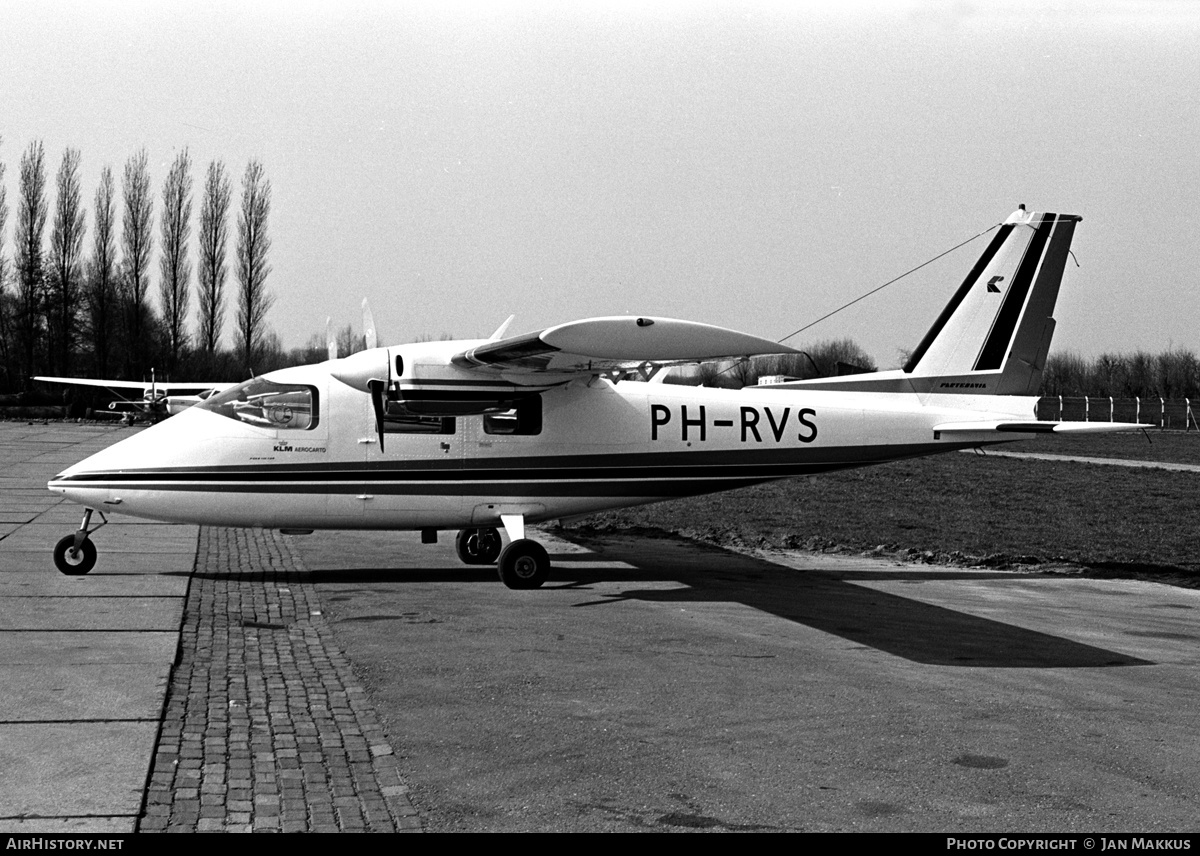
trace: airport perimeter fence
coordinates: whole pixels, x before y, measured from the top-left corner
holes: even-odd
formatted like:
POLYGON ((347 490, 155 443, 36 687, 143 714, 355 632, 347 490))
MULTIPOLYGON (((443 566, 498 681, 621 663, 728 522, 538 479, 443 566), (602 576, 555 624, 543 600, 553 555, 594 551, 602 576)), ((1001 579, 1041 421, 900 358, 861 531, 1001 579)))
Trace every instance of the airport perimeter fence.
POLYGON ((1135 422, 1152 425, 1164 430, 1200 430, 1193 404, 1190 399, 1138 398, 1131 399, 1095 396, 1072 397, 1056 396, 1043 396, 1038 400, 1037 415, 1039 420, 1046 421, 1135 422))

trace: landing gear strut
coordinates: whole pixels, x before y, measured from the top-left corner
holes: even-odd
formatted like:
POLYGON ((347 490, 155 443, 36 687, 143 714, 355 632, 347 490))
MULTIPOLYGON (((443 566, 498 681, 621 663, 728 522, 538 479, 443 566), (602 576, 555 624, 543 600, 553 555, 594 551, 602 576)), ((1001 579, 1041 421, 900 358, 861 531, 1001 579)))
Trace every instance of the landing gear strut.
POLYGON ((503 544, 498 531, 494 528, 475 528, 460 530, 455 540, 456 552, 461 561, 467 564, 494 564, 500 555, 503 544))
POLYGON ((95 565, 97 558, 97 550, 89 536, 108 522, 104 515, 100 512, 102 522, 89 530, 92 515, 94 510, 89 508, 85 510, 80 527, 74 534, 63 537, 56 545, 53 552, 55 565, 62 574, 75 576, 87 574, 95 565))

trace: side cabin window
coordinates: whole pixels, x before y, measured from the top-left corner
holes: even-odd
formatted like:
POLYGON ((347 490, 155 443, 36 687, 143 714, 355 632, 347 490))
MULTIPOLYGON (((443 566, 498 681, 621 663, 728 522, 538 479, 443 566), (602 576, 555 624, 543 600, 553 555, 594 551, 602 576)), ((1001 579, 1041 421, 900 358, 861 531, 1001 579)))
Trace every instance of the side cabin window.
POLYGON ((542 430, 542 400, 539 394, 517 400, 513 407, 509 409, 483 415, 483 429, 485 434, 494 435, 539 435, 542 430))
POLYGON ((453 435, 456 431, 456 417, 434 416, 415 414, 407 410, 402 402, 386 402, 383 424, 384 432, 390 434, 426 434, 453 435))
POLYGON ((260 378, 253 378, 209 397, 195 407, 254 426, 268 429, 304 431, 314 429, 319 421, 318 393, 314 386, 276 383, 260 378))

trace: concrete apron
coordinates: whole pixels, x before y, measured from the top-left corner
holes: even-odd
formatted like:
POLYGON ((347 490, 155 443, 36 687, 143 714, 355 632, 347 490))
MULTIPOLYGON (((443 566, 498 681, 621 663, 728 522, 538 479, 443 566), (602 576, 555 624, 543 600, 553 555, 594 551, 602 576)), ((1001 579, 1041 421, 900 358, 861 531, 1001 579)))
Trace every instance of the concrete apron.
POLYGON ((129 434, 129 429, 95 426, 1 423, 0 428, 0 646, 0 832, 135 832, 157 737, 170 671, 176 657, 183 608, 196 553, 197 527, 139 523, 115 515, 96 537, 100 557, 94 570, 86 576, 67 577, 55 570, 51 551, 57 540, 78 528, 82 510, 51 495, 44 486, 54 473, 129 434))

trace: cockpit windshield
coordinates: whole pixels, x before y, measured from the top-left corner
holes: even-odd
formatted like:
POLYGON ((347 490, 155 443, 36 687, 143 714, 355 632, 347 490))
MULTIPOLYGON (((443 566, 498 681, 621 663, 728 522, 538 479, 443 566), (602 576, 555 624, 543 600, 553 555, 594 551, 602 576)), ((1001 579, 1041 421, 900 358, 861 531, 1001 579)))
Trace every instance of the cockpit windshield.
POLYGON ((200 409, 209 411, 256 427, 283 430, 311 430, 317 426, 319 415, 317 389, 307 385, 275 383, 261 378, 253 378, 219 393, 196 405, 200 409))

